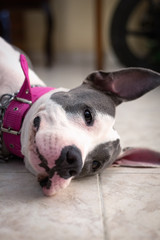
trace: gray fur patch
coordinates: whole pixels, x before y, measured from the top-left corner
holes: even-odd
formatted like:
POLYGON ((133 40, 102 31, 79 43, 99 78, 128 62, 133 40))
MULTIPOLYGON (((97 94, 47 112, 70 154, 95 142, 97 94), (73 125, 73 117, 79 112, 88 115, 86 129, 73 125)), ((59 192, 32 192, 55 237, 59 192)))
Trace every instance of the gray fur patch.
POLYGON ((86 158, 85 163, 80 174, 75 178, 83 177, 96 174, 101 172, 106 168, 110 166, 116 159, 119 154, 121 149, 120 145, 120 141, 118 138, 117 140, 98 145, 93 151, 88 154, 86 158), (92 167, 93 161, 97 161, 100 162, 101 166, 97 171, 93 171, 92 167))
POLYGON ((61 105, 66 112, 75 114, 77 113, 81 113, 84 109, 89 108, 93 113, 93 115, 97 111, 104 114, 107 114, 113 117, 115 116, 115 105, 111 98, 104 93, 97 90, 93 89, 88 86, 84 84, 79 87, 78 87, 67 92, 58 92, 51 95, 51 99, 55 102, 61 105))

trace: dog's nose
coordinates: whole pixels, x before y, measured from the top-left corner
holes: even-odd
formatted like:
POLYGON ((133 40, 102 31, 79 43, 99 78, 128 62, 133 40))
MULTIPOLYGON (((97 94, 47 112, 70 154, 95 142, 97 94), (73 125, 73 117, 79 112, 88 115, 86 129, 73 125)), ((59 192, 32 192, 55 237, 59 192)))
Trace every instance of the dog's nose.
POLYGON ((82 158, 80 150, 75 146, 67 146, 62 149, 61 154, 58 160, 56 160, 56 171, 59 176, 65 179, 67 179, 71 177, 76 176, 81 172, 82 166, 82 158))

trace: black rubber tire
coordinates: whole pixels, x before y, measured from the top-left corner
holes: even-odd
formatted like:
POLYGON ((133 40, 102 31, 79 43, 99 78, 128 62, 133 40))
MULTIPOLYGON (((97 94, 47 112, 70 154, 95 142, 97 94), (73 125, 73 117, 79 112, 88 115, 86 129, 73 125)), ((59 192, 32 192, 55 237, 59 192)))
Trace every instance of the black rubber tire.
MULTIPOLYGON (((156 60, 153 61, 152 57, 152 53, 148 54, 147 55, 142 57, 136 56, 128 44, 126 34, 127 23, 131 15, 135 9, 140 4, 141 0, 121 0, 118 4, 113 15, 110 28, 110 34, 111 44, 114 51, 120 62, 126 66, 131 67, 143 67, 152 69, 160 72, 160 59, 156 60)), ((159 46, 158 53, 160 53, 160 43, 159 46)))

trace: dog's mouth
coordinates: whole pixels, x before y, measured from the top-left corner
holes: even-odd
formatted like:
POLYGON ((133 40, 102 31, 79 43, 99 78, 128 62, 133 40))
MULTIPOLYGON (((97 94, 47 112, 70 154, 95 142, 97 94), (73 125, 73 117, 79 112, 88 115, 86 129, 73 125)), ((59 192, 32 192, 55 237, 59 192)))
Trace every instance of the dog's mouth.
POLYGON ((47 176, 39 174, 38 177, 38 181, 40 185, 42 188, 45 187, 47 188, 45 189, 50 189, 51 185, 51 178, 50 180, 49 176, 47 176))
POLYGON ((39 165, 41 167, 45 169, 45 173, 43 174, 39 174, 38 177, 38 181, 40 185, 42 188, 43 192, 46 196, 50 196, 54 195, 61 190, 67 187, 69 184, 71 180, 71 178, 69 179, 65 179, 60 177, 57 173, 58 169, 57 166, 55 166, 51 168, 48 165, 48 163, 44 156, 41 154, 38 148, 36 148, 36 151, 37 155, 41 162, 39 165))
POLYGON ((38 182, 39 182, 41 187, 42 187, 43 192, 46 196, 50 196, 54 195, 61 190, 65 188, 69 185, 72 178, 66 179, 61 178, 56 172, 55 172, 54 176, 51 178, 48 176, 43 175, 39 174, 38 177, 38 182))
POLYGON ((49 168, 47 159, 41 154, 38 148, 36 148, 36 153, 40 161, 39 166, 39 167, 44 168, 45 172, 43 174, 39 174, 38 177, 38 181, 40 184, 45 195, 50 196, 55 194, 59 191, 67 187, 73 177, 79 174, 82 168, 82 161, 81 154, 79 150, 79 149, 74 146, 67 146, 62 149, 60 157, 56 160, 54 166, 49 168))

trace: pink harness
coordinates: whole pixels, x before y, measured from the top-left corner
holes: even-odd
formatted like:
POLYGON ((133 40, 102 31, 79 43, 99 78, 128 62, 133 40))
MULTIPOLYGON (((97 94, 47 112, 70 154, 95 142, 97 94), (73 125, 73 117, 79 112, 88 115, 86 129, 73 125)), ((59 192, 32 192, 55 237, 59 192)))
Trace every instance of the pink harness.
POLYGON ((34 102, 38 99, 43 95, 48 92, 55 89, 56 88, 46 87, 35 87, 31 88, 30 83, 28 72, 28 65, 26 59, 24 55, 20 55, 20 61, 25 77, 24 83, 23 84, 20 90, 10 103, 7 109, 6 110, 3 120, 3 124, 1 128, 1 129, 3 133, 3 139, 6 146, 9 151, 15 155, 23 158, 24 157, 21 152, 21 144, 20 140, 21 136, 21 129, 24 117, 34 102))

